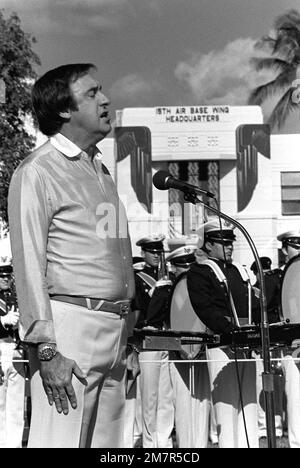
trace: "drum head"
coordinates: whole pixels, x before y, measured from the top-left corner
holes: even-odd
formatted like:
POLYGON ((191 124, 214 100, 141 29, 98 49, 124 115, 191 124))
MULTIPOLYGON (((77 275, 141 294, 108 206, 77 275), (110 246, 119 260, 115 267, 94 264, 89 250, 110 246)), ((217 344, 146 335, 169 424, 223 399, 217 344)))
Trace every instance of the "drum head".
POLYGON ((285 268, 281 286, 281 304, 282 314, 285 321, 289 321, 291 323, 300 323, 300 255, 297 255, 288 262, 285 268))
MULTIPOLYGON (((208 333, 207 328, 197 316, 191 304, 188 293, 186 276, 184 276, 177 284, 173 292, 170 311, 170 324, 172 330, 186 332, 195 332, 208 333)), ((181 357, 184 359, 197 359, 204 350, 202 344, 187 344, 182 346, 182 350, 181 357)))

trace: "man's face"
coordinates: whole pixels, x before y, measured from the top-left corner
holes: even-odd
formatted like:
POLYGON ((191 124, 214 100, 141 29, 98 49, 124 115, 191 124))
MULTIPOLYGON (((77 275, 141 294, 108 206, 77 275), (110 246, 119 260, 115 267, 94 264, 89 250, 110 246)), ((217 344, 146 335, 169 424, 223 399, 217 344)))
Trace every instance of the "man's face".
POLYGON ((9 276, 0 276, 0 290, 5 290, 3 291, 10 289, 11 285, 11 277, 9 276))
POLYGON ((183 273, 189 270, 190 266, 186 266, 172 265, 172 271, 175 275, 177 277, 183 273))
POLYGON ((299 255, 300 253, 300 245, 299 248, 289 245, 287 245, 283 250, 283 251, 286 255, 287 256, 287 260, 289 260, 297 255, 299 255))
POLYGON ((161 256, 161 253, 159 252, 154 251, 150 250, 147 250, 143 251, 145 262, 149 265, 153 267, 157 267, 159 265, 161 256))
POLYGON ((209 251, 209 256, 210 256, 217 259, 224 260, 227 262, 232 262, 233 245, 233 241, 212 241, 206 243, 207 247, 209 251), (224 252, 225 254, 225 260, 224 257, 224 252))
POLYGON ((71 112, 71 116, 70 123, 74 129, 79 135, 91 137, 97 142, 104 138, 111 130, 110 116, 108 111, 108 107, 110 103, 109 99, 102 93, 101 87, 95 77, 92 69, 89 73, 80 77, 74 82, 70 84, 70 88, 77 106, 77 110, 71 112))

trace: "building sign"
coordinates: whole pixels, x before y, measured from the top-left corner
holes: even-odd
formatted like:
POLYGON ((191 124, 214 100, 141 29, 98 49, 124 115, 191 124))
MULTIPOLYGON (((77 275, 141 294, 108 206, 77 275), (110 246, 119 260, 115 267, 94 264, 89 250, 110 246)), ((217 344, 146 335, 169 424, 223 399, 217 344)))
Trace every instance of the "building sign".
MULTIPOLYGON (((161 117, 161 122, 172 123, 205 123, 203 122, 212 123, 222 121, 222 115, 223 117, 230 113, 230 106, 186 106, 184 107, 181 106, 177 107, 156 107, 156 116, 158 116, 158 121, 161 117)), ((228 121, 228 118, 223 119, 223 120, 228 121)))
POLYGON ((262 109, 258 106, 197 105, 193 106, 165 106, 142 108, 126 108, 117 112, 117 126, 121 127, 128 126, 147 126, 151 132, 152 148, 152 161, 204 160, 236 160, 236 128, 243 124, 263 124, 262 109))

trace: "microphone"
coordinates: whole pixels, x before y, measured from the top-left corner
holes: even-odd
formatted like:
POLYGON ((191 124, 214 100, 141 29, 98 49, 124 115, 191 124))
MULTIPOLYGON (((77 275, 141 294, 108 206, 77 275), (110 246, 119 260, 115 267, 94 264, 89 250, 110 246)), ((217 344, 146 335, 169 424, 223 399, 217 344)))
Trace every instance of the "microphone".
POLYGON ((161 170, 155 173, 153 177, 153 184, 157 189, 162 190, 167 190, 173 188, 181 191, 187 194, 195 192, 193 193, 203 194, 211 198, 215 198, 214 194, 208 191, 200 189, 196 186, 192 185, 180 180, 173 177, 169 172, 161 170))

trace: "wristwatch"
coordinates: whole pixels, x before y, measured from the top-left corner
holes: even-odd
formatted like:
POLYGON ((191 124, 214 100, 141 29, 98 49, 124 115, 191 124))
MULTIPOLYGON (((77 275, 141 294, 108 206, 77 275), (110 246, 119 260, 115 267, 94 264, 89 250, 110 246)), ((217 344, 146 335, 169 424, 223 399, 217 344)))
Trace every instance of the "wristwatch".
POLYGON ((38 359, 41 361, 49 361, 57 354, 56 345, 52 343, 44 343, 46 344, 42 344, 38 345, 38 359))

